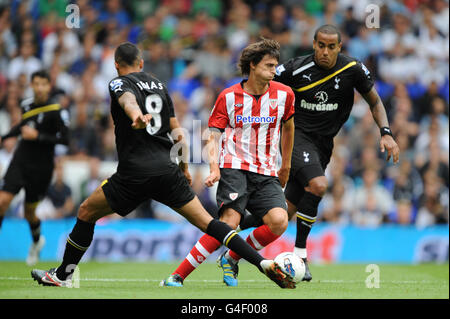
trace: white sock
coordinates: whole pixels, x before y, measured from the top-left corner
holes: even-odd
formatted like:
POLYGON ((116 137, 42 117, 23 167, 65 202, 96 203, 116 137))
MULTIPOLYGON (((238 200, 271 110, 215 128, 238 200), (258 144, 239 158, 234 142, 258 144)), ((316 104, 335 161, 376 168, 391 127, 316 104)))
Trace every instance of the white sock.
POLYGON ((231 257, 229 253, 230 251, 229 249, 225 254, 225 258, 229 260, 228 261, 234 264, 238 264, 236 263, 240 262, 231 257))
POLYGON ((294 247, 294 251, 293 251, 295 255, 299 256, 301 258, 307 258, 307 252, 306 248, 302 248, 294 247))

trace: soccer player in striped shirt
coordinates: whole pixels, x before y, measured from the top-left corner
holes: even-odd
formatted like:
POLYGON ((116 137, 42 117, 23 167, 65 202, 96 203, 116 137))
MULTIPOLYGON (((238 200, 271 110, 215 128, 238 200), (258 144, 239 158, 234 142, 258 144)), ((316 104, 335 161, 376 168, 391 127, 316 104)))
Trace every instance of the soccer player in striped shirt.
MULTIPOLYGON (((220 220, 236 229, 246 209, 258 218, 262 219, 263 224, 252 231, 246 240, 255 249, 260 250, 278 238, 286 230, 288 223, 287 206, 282 188, 286 185, 289 176, 294 133, 293 119, 295 96, 291 88, 278 82, 272 81, 279 58, 279 43, 273 40, 263 39, 261 41, 251 44, 242 51, 238 65, 242 74, 248 78, 226 89, 219 94, 211 114, 208 125, 212 134, 207 144, 210 164, 210 174, 204 182, 209 188, 219 181, 216 198, 219 209, 220 220), (279 171, 276 164, 281 132, 281 140, 282 162, 279 171), (219 141, 222 136, 222 141, 219 152, 219 141)), ((221 246, 220 242, 208 235, 203 235, 181 264, 162 284, 166 286, 174 286, 181 287, 185 278, 213 252, 221 246)), ((237 286, 237 280, 239 255, 230 249, 219 258, 219 264, 224 272, 224 283, 229 286, 237 286)))

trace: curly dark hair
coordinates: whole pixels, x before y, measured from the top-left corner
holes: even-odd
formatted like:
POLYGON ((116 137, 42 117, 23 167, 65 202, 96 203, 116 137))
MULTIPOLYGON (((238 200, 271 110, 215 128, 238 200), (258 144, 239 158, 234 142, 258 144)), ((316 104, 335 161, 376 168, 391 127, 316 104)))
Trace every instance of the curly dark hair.
POLYGON ((280 44, 275 40, 265 38, 261 38, 261 40, 257 42, 251 44, 244 48, 240 56, 238 64, 238 68, 243 76, 250 74, 250 63, 257 64, 263 59, 265 55, 269 55, 279 61, 280 55, 280 44))

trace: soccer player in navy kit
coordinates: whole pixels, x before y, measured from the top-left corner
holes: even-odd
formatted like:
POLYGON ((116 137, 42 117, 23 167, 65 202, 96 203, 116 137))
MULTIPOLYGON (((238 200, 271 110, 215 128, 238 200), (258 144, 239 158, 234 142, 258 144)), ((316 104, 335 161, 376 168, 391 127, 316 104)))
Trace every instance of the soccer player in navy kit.
POLYGON ((23 101, 21 107, 23 112, 21 122, 15 126, 5 135, 0 137, 0 143, 5 139, 19 135, 21 139, 11 161, 0 187, 0 226, 4 215, 15 195, 23 188, 25 189, 24 215, 29 224, 33 241, 26 259, 26 263, 31 266, 37 263, 39 259, 39 254, 45 243, 45 239, 40 230, 41 221, 35 214, 36 207, 45 195, 52 179, 54 164, 54 150, 56 144, 68 144, 68 122, 69 118, 67 110, 63 110, 53 99, 50 95, 51 89, 50 76, 45 70, 35 71, 31 76, 31 85, 34 97, 23 101))
MULTIPOLYGON (((186 160, 177 166, 171 158, 171 151, 173 144, 170 135, 179 125, 174 113, 174 109, 166 88, 158 79, 141 71, 144 63, 136 46, 130 43, 123 43, 115 50, 115 65, 119 75, 108 84, 111 97, 111 112, 115 127, 116 144, 119 160, 117 172, 101 184, 80 206, 77 221, 67 240, 66 247, 61 265, 48 271, 33 269, 31 275, 39 284, 57 286, 72 287, 71 277, 77 265, 92 241, 96 221, 101 218, 114 212, 122 216, 126 216, 141 203, 150 198, 154 199, 176 210, 193 224, 225 245, 236 251, 282 288, 295 288, 295 284, 290 276, 271 260, 264 259, 233 230, 226 224, 212 218, 203 207, 189 184, 190 178, 186 160)), ((182 138, 175 132, 177 142, 183 143, 182 138)))
MULTIPOLYGON (((375 88, 372 77, 368 69, 361 62, 340 53, 342 45, 340 33, 337 28, 331 25, 323 25, 316 30, 313 43, 314 54, 293 58, 277 67, 277 73, 274 79, 292 88, 295 94, 295 134, 290 175, 285 191, 288 207, 289 219, 297 212, 297 231, 294 252, 305 261, 307 269, 303 280, 310 281, 312 277, 307 263, 306 242, 312 226, 316 220, 318 206, 329 185, 324 174, 326 167, 330 160, 333 148, 333 139, 350 115, 354 99, 354 88, 360 93, 369 105, 373 117, 380 130, 380 150, 387 153, 387 161, 392 157, 394 164, 399 161, 399 148, 394 139, 390 130, 385 108, 375 88)), ((252 215, 247 215, 241 225, 241 229, 261 224, 252 215)))

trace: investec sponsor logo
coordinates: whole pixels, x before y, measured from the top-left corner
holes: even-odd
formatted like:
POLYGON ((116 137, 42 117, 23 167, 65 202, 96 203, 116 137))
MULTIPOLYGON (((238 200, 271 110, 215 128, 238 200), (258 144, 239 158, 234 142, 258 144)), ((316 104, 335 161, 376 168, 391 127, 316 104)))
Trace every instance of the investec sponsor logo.
POLYGON ((333 111, 338 109, 338 103, 318 103, 320 104, 313 103, 309 103, 302 99, 300 105, 303 108, 308 110, 317 111, 333 111))
POLYGON ((259 117, 261 116, 247 116, 237 115, 236 118, 236 123, 240 123, 241 122, 245 124, 246 123, 271 123, 275 122, 276 118, 275 116, 259 117))

